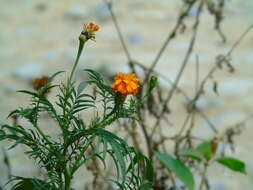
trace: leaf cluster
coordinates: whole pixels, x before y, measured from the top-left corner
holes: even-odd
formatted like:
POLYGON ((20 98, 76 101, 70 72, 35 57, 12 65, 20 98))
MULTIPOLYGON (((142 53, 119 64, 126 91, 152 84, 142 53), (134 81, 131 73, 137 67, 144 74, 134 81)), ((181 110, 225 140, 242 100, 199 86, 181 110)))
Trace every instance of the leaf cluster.
POLYGON ((110 180, 121 189, 146 189, 150 188, 153 180, 153 169, 149 160, 142 154, 135 151, 133 147, 128 146, 124 140, 107 130, 105 128, 120 118, 135 119, 136 109, 141 104, 139 100, 132 98, 127 102, 124 97, 119 94, 112 91, 110 86, 106 84, 100 74, 92 70, 86 70, 90 80, 82 82, 75 89, 75 83, 68 79, 66 84, 56 85, 52 85, 53 80, 60 72, 53 75, 45 86, 35 92, 23 90, 19 92, 29 95, 32 101, 28 107, 15 110, 8 116, 15 116, 27 119, 33 128, 19 125, 14 126, 8 125, 3 125, 0 130, 0 140, 11 140, 15 143, 8 149, 12 149, 18 145, 24 145, 29 148, 25 153, 30 157, 36 160, 40 167, 44 168, 47 173, 48 179, 44 180, 32 178, 16 177, 12 179, 17 182, 13 187, 12 190, 23 189, 70 189, 71 180, 78 169, 94 158, 98 158, 106 169, 108 159, 111 159, 115 165, 117 176, 110 180), (38 121, 42 113, 45 113, 55 120, 60 130, 57 140, 44 132, 43 128, 38 121), (79 115, 88 109, 93 109, 95 117, 89 123, 84 121, 79 115), (49 91, 56 87, 60 89, 57 95, 57 100, 53 103, 47 96, 49 91), (85 92, 88 85, 93 86, 96 90, 97 95, 85 92), (98 103, 102 103, 102 115, 98 109, 98 103))

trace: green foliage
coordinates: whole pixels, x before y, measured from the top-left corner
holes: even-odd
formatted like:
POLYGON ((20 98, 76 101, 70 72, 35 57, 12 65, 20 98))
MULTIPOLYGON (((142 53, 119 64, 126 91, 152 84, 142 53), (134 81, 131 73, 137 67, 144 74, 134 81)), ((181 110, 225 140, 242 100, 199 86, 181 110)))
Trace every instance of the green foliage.
POLYGON ((10 189, 13 190, 23 190, 27 189, 32 190, 54 190, 56 188, 55 186, 44 181, 39 179, 33 178, 14 177, 11 181, 17 181, 15 185, 10 189))
POLYGON ((196 151, 200 154, 199 155, 207 160, 210 160, 211 159, 213 155, 212 154, 212 148, 211 148, 212 146, 210 141, 205 141, 203 142, 196 147, 196 151))
POLYGON ((47 172, 48 180, 44 181, 39 179, 31 178, 15 177, 13 180, 18 182, 13 186, 12 190, 25 189, 64 189, 66 190, 71 188, 71 180, 78 169, 84 164, 95 158, 101 161, 106 168, 108 156, 113 160, 117 173, 117 177, 111 177, 111 181, 115 183, 120 189, 150 189, 154 178, 154 174, 152 165, 146 157, 140 153, 135 151, 133 147, 128 146, 124 140, 105 129, 109 125, 120 118, 135 119, 136 111, 141 101, 131 97, 130 102, 125 102, 125 98, 112 91, 110 86, 106 84, 100 74, 92 70, 86 70, 90 80, 80 83, 76 89, 72 81, 68 79, 66 84, 56 85, 52 85, 53 80, 60 72, 53 75, 45 86, 34 92, 23 90, 19 92, 29 95, 31 98, 31 103, 28 107, 15 110, 8 116, 14 115, 27 119, 33 127, 29 129, 25 126, 17 125, 18 126, 3 125, 0 130, 0 140, 11 140, 15 143, 9 149, 15 148, 18 145, 24 145, 29 148, 25 153, 36 160, 40 167, 44 168, 47 172), (42 112, 46 113, 56 121, 61 131, 57 139, 52 138, 43 131, 38 121, 42 112), (95 118, 88 124, 79 117, 80 112, 84 112, 89 109, 93 109, 96 113, 95 118), (57 102, 52 102, 47 97, 47 93, 55 87, 59 88, 60 92, 57 96, 57 102), (84 91, 88 85, 92 85, 96 90, 98 97, 84 91), (101 102, 103 111, 101 116, 97 106, 101 102))
POLYGON ((197 161, 201 161, 202 160, 200 156, 200 153, 195 149, 186 149, 179 152, 180 157, 181 156, 188 157, 193 159, 197 161))
POLYGON ((179 155, 191 158, 198 161, 202 161, 202 159, 209 160, 213 157, 212 149, 212 145, 210 141, 204 141, 195 148, 187 149, 183 150, 179 152, 179 155))
POLYGON ((232 170, 232 171, 239 172, 244 174, 248 173, 246 172, 245 163, 237 159, 229 157, 223 157, 218 159, 217 158, 217 162, 222 165, 232 170))
POLYGON ((179 160, 175 159, 169 155, 163 153, 157 152, 156 151, 156 155, 159 160, 163 165, 177 176, 190 190, 194 190, 195 186, 194 178, 191 172, 188 167, 187 167, 179 160))
POLYGON ((179 152, 179 155, 193 159, 199 162, 203 161, 203 159, 204 157, 206 161, 215 161, 224 166, 232 170, 233 171, 240 172, 246 174, 246 172, 245 163, 237 159, 229 157, 224 157, 218 158, 215 160, 211 158, 215 158, 215 154, 212 150, 212 142, 210 141, 204 141, 195 148, 190 149, 186 149, 179 152))

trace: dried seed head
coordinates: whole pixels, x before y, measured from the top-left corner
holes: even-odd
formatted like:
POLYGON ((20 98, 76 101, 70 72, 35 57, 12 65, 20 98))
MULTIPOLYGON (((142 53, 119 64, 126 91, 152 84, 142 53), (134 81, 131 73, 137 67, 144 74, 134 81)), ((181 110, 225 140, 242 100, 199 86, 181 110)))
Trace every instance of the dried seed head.
POLYGON ((38 90, 43 87, 47 84, 49 78, 47 76, 44 76, 37 78, 33 80, 33 86, 35 90, 38 90))

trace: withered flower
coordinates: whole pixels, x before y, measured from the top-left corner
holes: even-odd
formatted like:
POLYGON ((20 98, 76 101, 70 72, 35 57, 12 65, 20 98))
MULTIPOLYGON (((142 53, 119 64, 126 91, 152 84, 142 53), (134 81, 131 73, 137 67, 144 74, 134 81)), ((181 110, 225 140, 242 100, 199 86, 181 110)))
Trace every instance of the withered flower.
POLYGON ((35 90, 38 90, 43 87, 47 84, 49 78, 47 76, 44 76, 37 78, 33 80, 33 86, 35 90))

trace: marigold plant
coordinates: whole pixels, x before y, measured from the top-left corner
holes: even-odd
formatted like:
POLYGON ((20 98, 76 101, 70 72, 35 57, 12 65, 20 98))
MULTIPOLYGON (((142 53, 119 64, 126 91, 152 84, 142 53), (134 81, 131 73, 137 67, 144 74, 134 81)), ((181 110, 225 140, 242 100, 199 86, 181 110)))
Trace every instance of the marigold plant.
MULTIPOLYGON (((150 189, 153 181, 153 169, 149 159, 129 145, 121 138, 108 130, 107 129, 111 124, 121 118, 130 119, 136 119, 137 108, 142 104, 144 98, 138 99, 132 96, 130 100, 124 98, 129 94, 136 95, 138 88, 140 79, 135 78, 135 74, 118 74, 115 78, 115 82, 112 86, 107 84, 99 73, 93 70, 87 69, 85 70, 88 75, 89 80, 81 82, 76 88, 74 75, 84 44, 90 39, 95 39, 95 32, 99 30, 99 26, 92 23, 85 25, 85 29, 81 34, 79 38, 80 42, 77 57, 72 69, 70 76, 65 83, 58 85, 53 85, 54 78, 63 72, 58 72, 49 77, 43 77, 35 79, 33 83, 35 91, 20 90, 20 92, 31 96, 31 104, 24 108, 17 109, 11 112, 9 116, 23 117, 30 122, 32 128, 18 124, 10 125, 3 125, 0 129, 0 141, 5 140, 11 140, 15 143, 9 148, 11 149, 19 145, 24 145, 29 148, 25 153, 30 157, 35 159, 41 168, 45 169, 47 176, 45 179, 22 177, 13 177, 11 181, 16 183, 11 189, 16 190, 20 189, 27 190, 70 190, 73 178, 75 174, 81 166, 86 165, 91 161, 95 159, 100 160, 102 164, 106 167, 109 156, 115 165, 117 176, 107 176, 113 185, 121 189, 150 189), (55 120, 60 131, 56 139, 46 132, 39 121, 42 113, 48 115, 55 120), (88 109, 92 109, 96 113, 90 122, 82 119, 80 115, 81 111, 85 113, 88 109), (56 103, 46 96, 48 90, 59 88, 56 103), (89 92, 86 88, 88 86, 93 86, 100 96, 101 100, 97 101, 95 95, 89 92), (102 113, 99 109, 98 102, 102 102, 102 113)), ((146 92, 149 94, 150 90, 146 92)))

